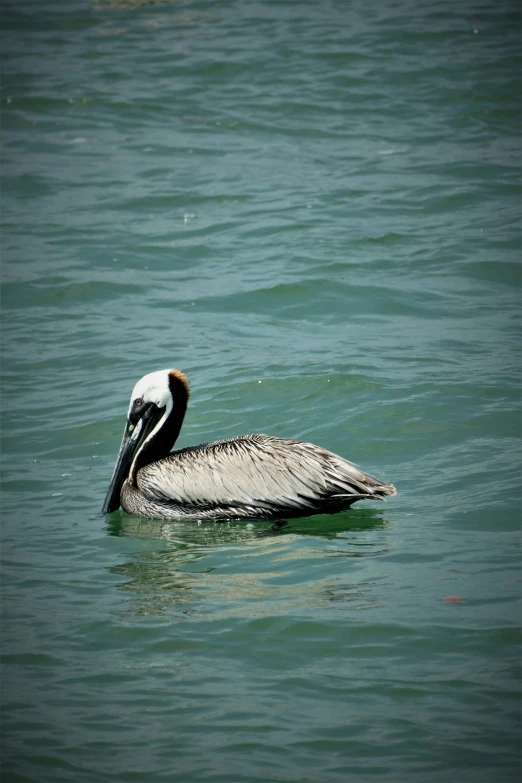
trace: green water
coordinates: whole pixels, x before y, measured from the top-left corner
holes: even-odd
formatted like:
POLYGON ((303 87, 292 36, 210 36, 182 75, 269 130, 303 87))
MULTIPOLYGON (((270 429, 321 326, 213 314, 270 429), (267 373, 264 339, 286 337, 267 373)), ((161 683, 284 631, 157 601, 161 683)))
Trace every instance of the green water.
POLYGON ((519 781, 520 761, 520 15, 515 4, 319 2, 40 2, 4 3, 2 25, 2 364, 2 783, 298 783, 519 781), (142 374, 166 367, 186 370, 193 392, 179 447, 253 431, 314 441, 354 461, 399 489, 386 503, 360 503, 342 514, 293 521, 277 532, 264 523, 169 524, 100 512, 118 449, 131 389, 142 374))

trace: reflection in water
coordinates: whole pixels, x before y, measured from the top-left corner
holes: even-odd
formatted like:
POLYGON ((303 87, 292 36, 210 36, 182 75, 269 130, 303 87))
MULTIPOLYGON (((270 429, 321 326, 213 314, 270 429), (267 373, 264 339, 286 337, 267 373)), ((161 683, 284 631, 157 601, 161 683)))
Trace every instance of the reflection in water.
POLYGON ((369 508, 357 508, 334 515, 320 515, 289 520, 280 527, 265 521, 254 521, 248 522, 232 520, 225 522, 205 522, 199 523, 179 521, 157 520, 133 516, 120 511, 110 516, 107 528, 110 536, 126 536, 144 539, 160 539, 181 544, 204 543, 209 545, 214 544, 252 540, 262 537, 278 537, 290 534, 305 535, 329 539, 337 539, 341 534, 386 527, 388 523, 383 517, 381 511, 369 508))
POLYGON ((367 509, 328 517, 315 517, 293 521, 283 528, 268 527, 266 522, 191 523, 148 520, 120 513, 112 516, 108 534, 163 542, 162 547, 141 553, 132 560, 110 568, 111 572, 127 577, 119 588, 133 596, 129 612, 143 614, 152 614, 169 609, 180 618, 193 616, 217 619, 224 616, 252 617, 325 607, 360 609, 372 605, 372 581, 358 583, 334 566, 331 558, 368 558, 388 552, 388 525, 379 512, 367 509))

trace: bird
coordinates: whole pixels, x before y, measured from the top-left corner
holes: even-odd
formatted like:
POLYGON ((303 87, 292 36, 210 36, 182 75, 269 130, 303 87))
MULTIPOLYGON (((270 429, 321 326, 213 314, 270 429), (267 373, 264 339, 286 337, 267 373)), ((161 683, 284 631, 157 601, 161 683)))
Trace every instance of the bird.
POLYGON ((396 494, 396 488, 363 471, 347 460, 323 448, 307 442, 260 434, 241 435, 171 451, 178 437, 185 417, 189 396, 189 383, 184 373, 176 368, 148 373, 135 385, 131 396, 124 433, 113 474, 103 507, 103 513, 111 513, 121 506, 127 513, 151 519, 184 521, 267 520, 274 521, 343 511, 359 500, 379 500, 396 494))

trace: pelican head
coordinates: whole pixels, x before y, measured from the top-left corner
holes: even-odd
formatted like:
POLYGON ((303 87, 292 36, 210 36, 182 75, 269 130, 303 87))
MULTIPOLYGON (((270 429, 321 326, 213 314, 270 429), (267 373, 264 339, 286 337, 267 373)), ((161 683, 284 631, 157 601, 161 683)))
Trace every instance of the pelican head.
POLYGON ((184 374, 178 370, 166 369, 147 374, 136 384, 131 395, 126 424, 115 467, 103 507, 103 513, 109 513, 119 508, 121 488, 127 478, 134 482, 138 468, 145 464, 168 454, 178 436, 185 413, 189 393, 187 380, 184 374))

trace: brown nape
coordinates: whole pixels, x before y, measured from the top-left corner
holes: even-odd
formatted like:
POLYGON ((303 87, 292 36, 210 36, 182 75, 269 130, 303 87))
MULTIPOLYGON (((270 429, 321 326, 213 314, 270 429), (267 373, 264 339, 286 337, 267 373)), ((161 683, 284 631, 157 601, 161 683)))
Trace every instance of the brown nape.
POLYGON ((182 371, 175 369, 171 369, 168 374, 169 378, 169 387, 175 404, 179 398, 183 399, 183 397, 188 398, 190 394, 189 383, 187 377, 182 371))

